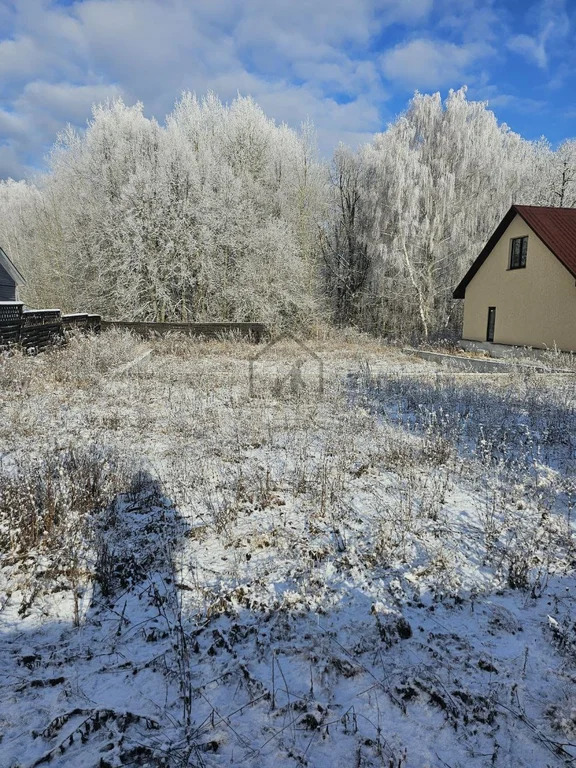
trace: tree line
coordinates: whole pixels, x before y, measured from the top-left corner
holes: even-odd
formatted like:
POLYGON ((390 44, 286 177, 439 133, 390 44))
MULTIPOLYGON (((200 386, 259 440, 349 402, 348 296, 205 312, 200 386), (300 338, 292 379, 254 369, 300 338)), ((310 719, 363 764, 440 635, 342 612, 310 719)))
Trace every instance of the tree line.
POLYGON ((21 298, 34 307, 58 306, 67 311, 91 311, 111 318, 165 321, 262 321, 278 327, 294 327, 319 321, 355 327, 389 337, 430 336, 455 332, 459 324, 459 304, 451 299, 452 291, 511 203, 576 206, 576 141, 567 141, 554 151, 546 141, 528 141, 501 124, 483 102, 469 101, 464 87, 446 97, 416 93, 404 113, 357 152, 339 145, 330 163, 318 158, 313 127, 308 123, 297 131, 269 119, 252 99, 239 97, 227 106, 211 93, 201 99, 185 93, 162 125, 144 115, 142 105, 127 106, 120 100, 97 106, 85 131, 65 130, 50 153, 48 170, 32 182, 0 181, 0 243, 28 279, 21 298))

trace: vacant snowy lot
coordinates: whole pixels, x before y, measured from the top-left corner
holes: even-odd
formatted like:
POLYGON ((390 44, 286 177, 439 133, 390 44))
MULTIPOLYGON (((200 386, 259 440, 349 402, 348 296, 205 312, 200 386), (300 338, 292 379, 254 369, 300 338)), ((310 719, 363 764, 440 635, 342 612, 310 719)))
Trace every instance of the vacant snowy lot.
POLYGON ((309 344, 324 363, 322 392, 317 361, 291 342, 280 343, 254 363, 253 397, 248 388, 248 357, 263 349, 239 341, 205 342, 175 338, 146 342, 110 332, 34 359, 7 358, 0 366, 0 764, 10 768, 152 766, 272 766, 424 768, 568 766, 576 763, 576 549, 575 544, 576 380, 569 376, 452 374, 360 337, 309 344))

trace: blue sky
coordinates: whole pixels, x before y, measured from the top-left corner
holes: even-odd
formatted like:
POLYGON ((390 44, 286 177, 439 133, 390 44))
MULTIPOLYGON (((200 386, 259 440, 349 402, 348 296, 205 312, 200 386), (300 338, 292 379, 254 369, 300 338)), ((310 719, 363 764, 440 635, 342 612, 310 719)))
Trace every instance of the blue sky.
POLYGON ((316 124, 320 149, 326 157, 340 140, 357 147, 401 113, 415 89, 443 94, 466 83, 471 99, 487 100, 499 119, 527 138, 545 136, 554 143, 576 135, 576 0, 544 0, 540 2, 459 0, 0 0, 0 178, 22 178, 43 167, 44 158, 56 135, 67 123, 84 127, 93 102, 120 96, 128 103, 143 101, 146 113, 162 120, 182 90, 214 91, 225 101, 239 93, 252 95, 270 116, 296 126, 308 117, 316 124))

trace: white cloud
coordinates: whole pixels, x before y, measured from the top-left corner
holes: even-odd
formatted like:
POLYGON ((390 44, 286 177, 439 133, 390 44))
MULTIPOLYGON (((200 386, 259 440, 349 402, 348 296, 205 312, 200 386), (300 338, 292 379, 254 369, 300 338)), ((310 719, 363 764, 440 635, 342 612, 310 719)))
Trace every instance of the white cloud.
POLYGON ((40 67, 46 63, 47 57, 38 45, 36 41, 29 36, 25 36, 14 40, 6 40, 0 41, 0 72, 4 79, 18 77, 26 77, 34 74, 38 71, 40 67))
POLYGON ((69 6, 57 5, 55 0, 18 0, 5 23, 12 36, 0 42, 0 97, 7 106, 3 121, 9 123, 10 133, 5 135, 0 176, 13 171, 16 157, 21 157, 22 173, 35 156, 39 159, 67 121, 81 127, 89 117, 91 103, 120 93, 129 103, 141 99, 147 112, 162 120, 182 90, 215 91, 225 100, 232 100, 238 92, 255 97, 272 117, 295 124, 308 117, 316 122, 321 148, 328 154, 339 130, 353 142, 379 128, 379 109, 386 98, 381 76, 368 54, 364 58, 350 55, 349 50, 361 50, 384 25, 396 22, 412 23, 426 18, 433 0, 314 0, 217 0, 77 0, 69 6), (340 94, 348 104, 338 104, 333 94, 340 94))
POLYGON ((33 162, 41 160, 47 149, 47 145, 53 143, 59 131, 63 129, 68 122, 82 127, 90 115, 92 104, 123 95, 118 87, 111 85, 74 85, 70 83, 48 83, 44 81, 33 81, 27 85, 15 100, 12 111, 0 110, 0 134, 3 140, 0 144, 0 178, 27 176, 34 171, 33 162))
POLYGON ((5 140, 11 137, 17 137, 28 131, 28 126, 26 120, 22 115, 12 112, 6 110, 0 109, 0 135, 4 137, 5 140))
POLYGON ((438 25, 440 29, 456 33, 463 43, 482 41, 489 42, 497 38, 502 26, 502 10, 501 5, 496 7, 495 0, 440 0, 444 8, 444 13, 441 17, 438 25))
POLYGON ((500 91, 496 86, 484 86, 473 90, 472 97, 487 101, 490 108, 503 107, 518 113, 529 114, 533 114, 543 111, 546 107, 546 102, 542 100, 525 97, 500 91))
POLYGON ((15 103, 20 111, 31 115, 36 114, 39 109, 44 111, 58 121, 65 120, 77 125, 82 124, 90 113, 92 104, 102 102, 122 95, 121 89, 113 85, 76 85, 69 83, 50 83, 43 81, 35 81, 26 85, 22 94, 15 103))
POLYGON ((308 116, 316 123, 321 150, 327 155, 340 138, 355 144, 381 129, 389 88, 384 75, 394 84, 423 89, 464 82, 482 57, 490 52, 485 33, 493 19, 492 0, 75 0, 64 5, 54 0, 19 0, 0 8, 0 21, 9 34, 0 44, 0 97, 5 107, 4 121, 10 128, 4 140, 6 162, 0 166, 0 176, 15 167, 14 157, 21 157, 22 169, 43 155, 67 121, 81 127, 90 116, 91 101, 121 94, 128 103, 142 100, 146 113, 162 120, 183 89, 201 94, 210 89, 229 102, 238 92, 255 97, 270 116, 296 125, 308 116), (399 44, 379 59, 372 48, 391 24, 394 35, 412 35, 411 41, 399 44), (440 13, 450 38, 462 44, 417 37, 417 27, 439 23, 440 13))
POLYGON ((389 79, 414 88, 432 88, 452 84, 461 84, 468 76, 470 66, 490 53, 491 49, 486 44, 474 43, 459 45, 442 41, 427 39, 416 39, 406 43, 400 44, 384 55, 382 59, 382 70, 389 79))
POLYGON ((34 169, 24 163, 21 155, 15 147, 11 144, 0 144, 0 178, 18 178, 24 175, 31 175, 34 169))
POLYGON ((520 34, 512 37, 508 43, 508 48, 512 51, 520 54, 537 65, 540 69, 548 69, 550 54, 560 49, 570 30, 570 22, 566 12, 564 0, 546 0, 538 6, 538 11, 535 15, 538 20, 538 30, 534 35, 520 34))
POLYGON ((536 38, 523 34, 512 37, 508 43, 508 48, 513 51, 524 55, 526 58, 531 59, 541 68, 546 68, 548 61, 546 49, 546 39, 543 37, 536 38))
POLYGON ((331 99, 321 99, 307 86, 295 87, 285 84, 273 90, 260 92, 257 99, 266 112, 275 116, 277 120, 297 125, 308 119, 312 120, 317 130, 321 145, 327 154, 342 141, 352 146, 356 146, 369 140, 374 133, 381 129, 380 116, 377 107, 368 96, 362 96, 347 104, 339 104, 331 99))

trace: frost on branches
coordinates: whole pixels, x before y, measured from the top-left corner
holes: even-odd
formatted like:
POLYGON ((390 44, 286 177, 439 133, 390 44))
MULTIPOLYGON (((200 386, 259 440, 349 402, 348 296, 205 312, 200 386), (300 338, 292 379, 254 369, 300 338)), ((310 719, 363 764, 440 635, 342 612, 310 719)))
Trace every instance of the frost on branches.
POLYGON ((119 100, 94 107, 92 120, 83 134, 68 129, 59 138, 51 154, 49 171, 34 183, 0 182, 0 243, 29 278, 23 297, 32 307, 57 306, 67 311, 89 311, 120 319, 206 321, 262 321, 286 328, 322 320, 358 327, 392 337, 433 337, 459 328, 459 306, 450 298, 453 289, 511 203, 570 206, 576 202, 576 142, 566 140, 556 152, 543 140, 531 143, 498 122, 485 103, 468 101, 464 87, 442 102, 440 95, 415 94, 406 111, 358 152, 340 145, 330 164, 317 158, 313 129, 308 123, 297 132, 268 118, 251 98, 238 98, 227 106, 211 93, 202 99, 185 93, 162 125, 144 115, 142 104, 127 106, 119 100))

